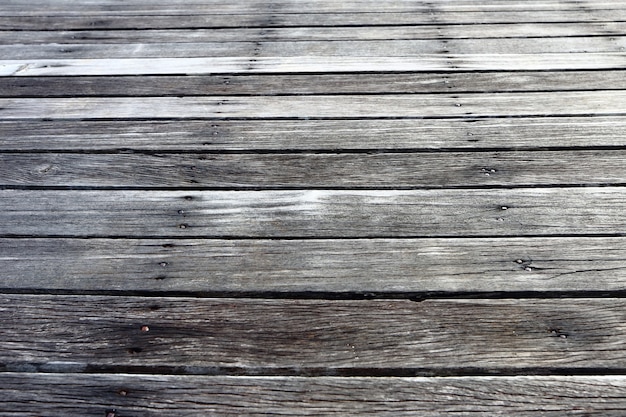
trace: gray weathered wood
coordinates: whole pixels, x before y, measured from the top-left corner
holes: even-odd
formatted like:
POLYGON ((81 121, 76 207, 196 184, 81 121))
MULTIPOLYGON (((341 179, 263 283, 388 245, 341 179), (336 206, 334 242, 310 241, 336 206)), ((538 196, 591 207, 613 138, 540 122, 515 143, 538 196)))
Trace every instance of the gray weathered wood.
POLYGON ((441 41, 455 39, 571 37, 596 36, 621 36, 626 30, 626 22, 586 23, 537 23, 515 24, 454 25, 382 26, 319 27, 241 28, 169 30, 152 29, 138 30, 29 31, 5 31, 0 33, 0 44, 29 44, 56 43, 60 44, 119 43, 216 42, 300 41, 359 40, 428 39, 441 41))
POLYGON ((609 117, 562 117, 478 119, 310 120, 230 120, 210 121, 184 120, 134 120, 128 121, 38 120, 20 121, 0 120, 0 149, 4 151, 45 151, 81 150, 114 151, 122 149, 155 151, 162 150, 187 152, 203 150, 210 151, 271 150, 276 151, 295 150, 408 149, 448 149, 467 150, 479 148, 518 149, 560 147, 626 146, 626 118, 621 116, 609 117))
POLYGON ((408 73, 389 74, 385 73, 321 74, 315 76, 315 82, 311 82, 311 75, 290 74, 181 76, 55 77, 0 77, 0 97, 55 97, 108 96, 175 96, 327 94, 408 93, 494 92, 549 91, 588 90, 615 90, 626 89, 626 78, 621 71, 514 72, 408 73))
POLYGON ((108 293, 118 291, 145 291, 165 294, 175 292, 202 294, 259 294, 344 293, 367 294, 451 292, 582 292, 623 291, 626 285, 626 242, 624 238, 494 238, 448 239, 234 240, 198 239, 158 240, 130 239, 21 239, 1 238, 0 243, 0 289, 5 290, 58 290, 108 293))
POLYGON ((583 10, 588 11, 597 9, 618 11, 625 8, 619 0, 607 1, 596 0, 587 7, 560 1, 550 1, 540 0, 521 2, 440 2, 420 3, 401 1, 388 1, 383 3, 374 1, 354 1, 338 3, 330 1, 313 1, 305 3, 294 1, 249 1, 243 2, 213 1, 209 4, 191 1, 179 2, 155 1, 154 3, 134 1, 121 3, 113 1, 75 3, 70 1, 26 1, 22 2, 7 0, 0 6, 0 15, 25 15, 29 13, 42 13, 42 9, 51 14, 72 15, 70 14, 103 13, 152 15, 196 13, 223 14, 254 13, 321 13, 338 14, 358 12, 399 13, 413 13, 432 14, 450 12, 485 12, 508 11, 513 12, 555 10, 560 11, 583 10))
POLYGON ((205 57, 249 57, 253 59, 261 58, 319 56, 330 57, 372 57, 404 57, 429 54, 456 55, 506 54, 513 51, 517 54, 607 53, 618 53, 626 50, 626 36, 544 38, 539 42, 533 38, 465 39, 452 39, 441 42, 430 40, 407 40, 305 41, 266 41, 260 36, 256 42, 224 42, 122 43, 60 44, 55 43, 30 45, 26 48, 22 44, 10 45, 0 45, 0 56, 5 60, 80 59, 97 59, 105 56, 110 59, 133 58, 182 58, 205 57))
POLYGON ((0 214, 0 235, 114 236, 231 237, 384 237, 553 235, 574 234, 621 234, 626 226, 626 189, 621 187, 588 187, 583 188, 524 188, 496 190, 389 190, 336 191, 328 190, 263 191, 76 191, 39 190, 0 190, 0 197, 4 207, 0 214))
POLYGON ((626 115, 626 90, 611 91, 587 91, 563 92, 559 94, 534 92, 490 94, 376 95, 259 96, 243 97, 222 96, 188 97, 90 98, 38 98, 0 99, 0 117, 7 119, 26 119, 57 118, 61 119, 202 118, 212 119, 237 118, 397 118, 405 117, 420 118, 484 117, 558 115, 567 116, 608 115, 626 115))
POLYGON ((403 188, 410 187, 436 188, 482 186, 500 186, 624 184, 626 180, 626 150, 610 150, 606 151, 512 152, 390 153, 368 154, 222 154, 218 155, 194 154, 50 154, 0 154, 0 186, 157 187, 270 187, 274 188, 367 187, 403 188))
POLYGON ((67 14, 50 15, 48 11, 32 11, 27 14, 4 16, 0 15, 0 30, 40 30, 43 26, 49 30, 136 29, 259 28, 317 26, 327 27, 340 26, 394 25, 505 24, 548 23, 574 23, 580 25, 591 23, 612 24, 626 20, 621 11, 596 9, 588 6, 582 8, 569 10, 515 11, 480 11, 416 13, 371 13, 359 11, 348 13, 293 13, 289 14, 270 11, 265 13, 231 14, 193 14, 186 10, 177 12, 170 10, 166 13, 148 15, 124 15, 114 12, 67 14))
POLYGON ((71 370, 75 372, 103 369, 122 371, 132 369, 143 372, 176 370, 180 373, 214 373, 223 367, 236 369, 243 373, 306 372, 335 375, 363 370, 376 374, 387 369, 407 369, 419 374, 498 372, 522 373, 530 369, 565 370, 623 369, 626 365, 626 301, 622 299, 514 300, 427 300, 420 303, 404 300, 335 301, 313 300, 209 299, 145 297, 0 295, 0 316, 4 328, 0 340, 0 360, 6 371, 24 370, 71 370))
POLYGON ((22 60, 0 60, 0 76, 44 76, 117 75, 227 74, 244 73, 296 73, 385 71, 392 72, 418 72, 439 71, 448 72, 471 71, 509 71, 524 70, 528 71, 563 70, 610 70, 626 68, 626 53, 556 53, 534 54, 483 54, 477 55, 429 54, 400 57, 380 56, 308 56, 256 57, 249 55, 241 57, 175 58, 65 59, 45 60, 40 59, 22 60))
POLYGON ((68 374, 2 373, 0 377, 0 386, 7 417, 28 417, 41 414, 99 416, 116 409, 116 415, 127 416, 154 417, 169 413, 187 417, 212 415, 229 416, 287 415, 316 416, 335 414, 372 416, 422 416, 505 415, 559 417, 564 415, 607 416, 617 417, 626 414, 626 379, 622 376, 591 376, 587 377, 553 376, 414 378, 315 377, 309 378, 286 377, 188 376, 159 376, 155 375, 103 374, 67 375, 68 374))

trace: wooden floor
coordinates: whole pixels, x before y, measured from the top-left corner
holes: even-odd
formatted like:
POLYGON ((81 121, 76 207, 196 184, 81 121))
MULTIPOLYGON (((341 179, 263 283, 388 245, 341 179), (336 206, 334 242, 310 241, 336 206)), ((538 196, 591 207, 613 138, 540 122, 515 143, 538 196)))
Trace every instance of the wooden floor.
POLYGON ((1 417, 63 416, 114 417, 264 415, 401 415, 626 416, 626 3, 622 0, 277 0, 1 0, 0 5, 0 413, 1 417))

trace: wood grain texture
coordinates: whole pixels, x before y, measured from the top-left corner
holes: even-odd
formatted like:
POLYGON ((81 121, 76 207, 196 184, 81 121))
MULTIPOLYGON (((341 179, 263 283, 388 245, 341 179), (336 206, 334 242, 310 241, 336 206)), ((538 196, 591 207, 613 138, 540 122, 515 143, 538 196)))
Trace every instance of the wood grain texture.
POLYGON ((344 74, 319 74, 315 76, 316 82, 311 82, 311 75, 290 74, 187 76, 125 76, 109 77, 105 76, 75 77, 0 77, 0 97, 73 97, 96 96, 186 96, 225 95, 286 95, 398 93, 402 94, 423 93, 478 92, 484 93, 534 91, 553 91, 588 90, 626 90, 626 78, 623 71, 582 71, 548 72, 537 72, 402 73, 390 74, 385 73, 371 74, 364 73, 344 74))
POLYGON ((366 62, 365 57, 398 57, 403 58, 417 55, 440 54, 445 59, 447 55, 466 55, 507 54, 514 50, 517 54, 612 53, 619 53, 626 50, 626 36, 611 36, 543 38, 540 42, 533 38, 465 39, 453 39, 436 42, 432 40, 375 40, 297 41, 266 41, 261 37, 255 42, 219 42, 127 43, 119 44, 105 43, 33 44, 25 48, 23 44, 9 45, 0 45, 0 54, 4 60, 98 59, 106 55, 109 59, 138 58, 244 57, 249 56, 252 61, 259 58, 292 57, 310 57, 319 56, 341 58, 356 57, 366 62))
POLYGON ((408 370, 417 374, 432 374, 537 370, 557 368, 561 370, 623 369, 626 364, 626 301, 622 299, 526 300, 427 300, 419 303, 406 300, 383 300, 351 301, 106 297, 100 296, 0 295, 0 314, 4 327, 0 342, 0 359, 5 371, 49 370, 83 372, 97 369, 123 372, 126 368, 142 372, 176 370, 180 373, 214 373, 222 368, 239 370, 242 374, 260 372, 266 375, 276 372, 339 375, 364 371, 374 374, 380 369, 408 370))
POLYGON ((288 415, 317 416, 333 414, 392 416, 428 416, 507 415, 556 417, 564 415, 605 416, 622 416, 626 410, 624 396, 626 380, 621 376, 562 377, 558 376, 520 377, 368 378, 315 377, 311 378, 283 377, 172 376, 115 374, 68 375, 64 374, 0 373, 0 385, 7 417, 23 417, 41 414, 104 415, 112 410, 121 416, 154 417, 173 412, 178 416, 204 416, 212 413, 228 416, 288 415))
POLYGON ((5 208, 0 214, 0 235, 62 236, 143 237, 166 236, 181 237, 376 237, 512 236, 582 234, 620 234, 626 226, 625 211, 626 189, 622 187, 587 187, 583 188, 529 188, 482 190, 365 190, 343 191, 321 190, 267 191, 106 191, 0 190, 0 197, 5 208))
POLYGON ((103 151, 116 152, 121 150, 198 152, 203 151, 269 151, 310 150, 321 151, 378 150, 438 150, 445 149, 468 150, 496 148, 510 150, 583 147, 626 147, 626 120, 623 116, 595 117, 544 117, 538 118, 458 119, 330 120, 224 120, 214 121, 182 120, 126 120, 122 123, 115 120, 96 121, 82 120, 28 120, 28 124, 22 121, 0 120, 0 149, 4 151, 103 151))
POLYGON ((71 15, 107 13, 145 15, 158 15, 195 13, 202 14, 221 14, 226 15, 244 13, 266 14, 279 13, 317 13, 340 14, 359 12, 398 13, 419 13, 425 15, 449 12, 487 12, 506 11, 514 13, 529 11, 539 12, 544 11, 564 11, 583 10, 588 12, 595 9, 616 11, 616 18, 624 8, 623 3, 616 1, 597 1, 580 4, 571 4, 567 2, 538 0, 525 2, 490 2, 486 3, 474 2, 465 3, 459 2, 444 2, 418 3, 402 1, 391 1, 382 3, 373 1, 353 1, 339 3, 328 1, 314 1, 303 4, 297 1, 251 1, 241 2, 214 1, 209 4, 194 1, 176 2, 157 1, 150 3, 136 1, 123 3, 108 1, 99 3, 91 2, 83 2, 79 4, 69 1, 36 1, 20 2, 7 0, 0 6, 0 15, 26 15, 30 13, 42 13, 42 9, 51 14, 71 15))
POLYGON ((250 53, 240 56, 181 58, 158 58, 56 59, 0 60, 0 76, 81 76, 104 75, 179 75, 257 73, 297 73, 385 71, 390 72, 421 72, 498 71, 597 70, 613 70, 626 68, 626 54, 622 52, 600 53, 491 54, 477 54, 456 55, 443 53, 392 57, 388 56, 311 56, 254 57, 250 53))
POLYGON ((130 239, 0 239, 0 281, 2 290, 53 290, 98 292, 139 291, 158 293, 218 294, 224 295, 291 293, 295 295, 304 293, 401 294, 447 292, 451 293, 530 292, 581 292, 624 291, 626 287, 626 242, 624 238, 486 238, 464 239, 324 239, 302 240, 130 239))
POLYGON ((193 29, 99 30, 4 31, 0 33, 0 45, 19 44, 23 45, 54 43, 58 44, 125 43, 217 42, 300 41, 373 40, 421 40, 428 39, 441 41, 452 39, 525 38, 539 38, 601 36, 619 36, 626 31, 626 22, 576 23, 537 23, 515 24, 454 25, 386 26, 313 27, 247 28, 193 29))
POLYGON ((154 154, 147 155, 135 154, 0 154, 0 186, 133 187, 156 187, 187 188, 191 187, 306 188, 342 187, 429 188, 510 186, 624 184, 626 180, 626 151, 612 149, 607 151, 513 152, 478 152, 349 154, 228 154, 224 155, 154 154))
POLYGON ((626 90, 614 91, 594 91, 547 93, 460 94, 406 95, 354 95, 233 97, 229 96, 189 97, 91 98, 44 98, 0 99, 0 117, 7 119, 100 119, 201 118, 214 119, 237 118, 335 118, 447 118, 462 117, 549 116, 626 115, 626 90))
POLYGON ((86 13, 82 12, 71 14, 64 12, 51 15, 49 11, 32 11, 27 13, 14 13, 10 16, 0 15, 0 30, 40 30, 43 26, 49 30, 82 30, 159 29, 254 28, 260 29, 269 28, 315 26, 327 27, 340 26, 436 25, 513 24, 528 24, 541 23, 558 24, 562 23, 587 24, 591 23, 612 24, 626 21, 622 11, 598 9, 590 5, 580 5, 578 9, 564 10, 518 11, 477 11, 449 12, 411 13, 392 12, 386 13, 356 11, 349 13, 280 13, 276 10, 263 13, 232 14, 227 15, 214 12, 207 14, 190 14, 188 10, 178 11, 169 10, 166 14, 158 12, 152 15, 121 15, 115 12, 86 13))

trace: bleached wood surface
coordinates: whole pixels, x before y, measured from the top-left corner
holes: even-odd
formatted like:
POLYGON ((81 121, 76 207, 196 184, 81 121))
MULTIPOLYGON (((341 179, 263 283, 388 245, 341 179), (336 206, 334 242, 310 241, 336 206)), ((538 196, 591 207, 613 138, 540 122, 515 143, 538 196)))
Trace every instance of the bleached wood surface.
POLYGON ((5 0, 0 9, 0 414, 15 417, 42 415, 103 415, 107 417, 169 415, 418 415, 622 416, 626 408, 624 298, 626 288, 625 195, 626 97, 626 6, 622 0, 528 0, 338 1, 62 0, 5 0))

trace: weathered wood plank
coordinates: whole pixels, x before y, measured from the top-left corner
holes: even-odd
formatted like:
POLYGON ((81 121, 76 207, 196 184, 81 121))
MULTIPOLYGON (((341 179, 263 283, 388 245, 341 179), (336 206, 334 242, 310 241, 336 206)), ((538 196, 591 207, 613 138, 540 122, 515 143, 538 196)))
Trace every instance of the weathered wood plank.
POLYGON ((626 89, 626 78, 623 71, 511 72, 409 73, 385 73, 319 74, 315 76, 316 82, 311 82, 311 75, 290 74, 242 75, 173 76, 63 77, 0 77, 0 97, 23 97, 154 96, 250 95, 345 94, 394 93, 509 92, 533 91, 612 90, 626 89))
POLYGON ((416 40, 427 39, 436 40, 506 38, 540 38, 598 36, 621 36, 626 30, 626 22, 589 22, 585 23, 543 23, 459 25, 381 26, 318 27, 242 28, 169 30, 150 29, 140 30, 75 30, 58 31, 52 30, 40 31, 4 31, 0 33, 0 44, 36 44, 55 43, 59 44, 128 43, 216 42, 300 41, 359 40, 416 40))
POLYGON ((71 150, 106 151, 129 150, 211 151, 228 150, 232 151, 251 150, 278 151, 299 150, 428 149, 454 149, 463 150, 480 148, 517 149, 560 147, 626 146, 626 117, 601 117, 468 119, 322 120, 222 120, 218 121, 174 120, 134 120, 126 121, 40 120, 18 121, 0 120, 0 149, 4 151, 56 151, 71 150))
POLYGON ((429 153, 329 154, 176 154, 63 154, 56 153, 30 154, 0 154, 0 186, 155 187, 187 188, 192 187, 272 187, 309 188, 346 187, 425 188, 510 186, 622 184, 626 183, 626 151, 613 149, 604 151, 514 152, 429 153))
POLYGON ((581 234, 621 234, 626 226, 626 187, 588 187, 583 188, 530 188, 483 190, 431 190, 383 191, 379 190, 347 191, 318 190, 274 191, 110 191, 0 190, 0 198, 4 207, 0 214, 0 235, 64 236, 112 236, 231 237, 410 237, 546 235, 581 234))
POLYGON ((354 294, 522 292, 584 292, 623 291, 626 287, 626 243, 624 238, 491 238, 455 239, 227 240, 203 239, 154 240, 134 239, 19 239, 1 238, 0 243, 0 289, 4 291, 29 290, 54 290, 99 292, 134 291, 155 293, 236 294, 258 294, 349 293, 354 294))
POLYGON ((82 2, 78 4, 70 1, 40 1, 16 2, 7 0, 0 5, 0 15, 23 15, 44 10, 51 14, 62 14, 66 15, 79 14, 115 13, 121 15, 127 14, 154 15, 197 13, 222 14, 255 13, 321 13, 338 14, 358 12, 383 13, 418 13, 431 14, 445 12, 484 12, 507 11, 511 12, 542 11, 565 11, 582 10, 586 11, 605 10, 619 11, 624 9, 623 3, 616 1, 596 1, 584 4, 572 4, 561 1, 490 2, 483 3, 479 2, 432 2, 427 4, 402 1, 388 1, 383 3, 374 1, 354 1, 338 3, 331 1, 312 1, 305 4, 297 1, 262 1, 230 2, 226 1, 206 3, 200 2, 178 2, 156 1, 152 3, 134 1, 121 3, 113 1, 101 2, 82 2))
POLYGON ((626 411, 624 396, 626 388, 626 378, 619 376, 546 376, 415 378, 313 377, 160 376, 153 375, 103 374, 68 375, 64 374, 3 373, 0 377, 0 386, 7 417, 23 417, 41 414, 43 410, 51 415, 105 415, 113 410, 120 416, 129 415, 147 417, 158 416, 170 412, 180 416, 203 416, 210 414, 225 416, 254 416, 264 414, 314 416, 333 414, 392 416, 434 416, 467 415, 478 413, 492 415, 541 416, 583 415, 622 416, 626 411))
POLYGON ((517 24, 451 25, 447 26, 438 24, 415 26, 374 26, 322 27, 239 28, 170 30, 151 29, 139 30, 88 30, 72 31, 39 30, 6 31, 0 32, 0 44, 36 44, 55 43, 62 44, 125 43, 218 42, 298 41, 347 40, 376 40, 429 39, 434 40, 504 38, 523 38, 603 36, 619 36, 626 31, 626 22, 588 22, 586 23, 527 23, 517 24))
POLYGON ((214 10, 209 14, 189 14, 189 11, 170 11, 165 14, 143 15, 120 15, 114 12, 84 13, 69 15, 50 14, 32 11, 27 15, 0 16, 0 30, 40 30, 43 26, 49 30, 136 29, 195 29, 218 28, 268 28, 314 26, 328 27, 339 26, 361 26, 376 25, 380 26, 399 25, 517 24, 536 23, 576 23, 574 24, 624 22, 626 19, 620 11, 595 9, 583 6, 577 10, 543 10, 539 13, 535 11, 501 11, 409 13, 370 13, 359 11, 348 13, 295 13, 289 14, 270 11, 264 14, 220 14, 214 10))
POLYGON ((163 58, 74 59, 38 60, 0 60, 0 76, 52 76, 107 75, 182 75, 256 73, 365 72, 422 72, 435 71, 450 72, 473 71, 532 71, 585 70, 610 70, 626 68, 626 53, 599 53, 496 54, 467 55, 437 54, 413 55, 404 57, 346 56, 251 57, 163 58))
POLYGON ((404 94, 370 95, 255 96, 247 97, 234 96, 109 98, 18 98, 0 99, 0 117, 7 119, 39 119, 46 118, 73 119, 192 118, 220 119, 229 118, 391 118, 427 118, 530 116, 555 116, 626 115, 626 90, 605 91, 584 91, 553 93, 533 92, 490 94, 454 94, 410 95, 404 94))
POLYGON ((607 53, 618 53, 626 50, 626 36, 614 36, 542 38, 540 42, 533 38, 465 39, 453 39, 440 41, 426 40, 408 40, 304 41, 266 41, 260 36, 256 42, 211 42, 135 43, 46 44, 22 45, 0 45, 0 55, 4 60, 95 59, 106 57, 110 59, 137 58, 183 58, 206 57, 241 57, 260 58, 316 56, 337 57, 401 57, 429 54, 472 55, 491 54, 506 54, 514 51, 518 54, 607 53))
POLYGON ((84 371, 101 369, 123 372, 126 368, 142 372, 176 370, 180 373, 214 373, 224 366, 242 373, 314 373, 338 375, 360 372, 375 374, 385 370, 402 369, 419 374, 486 372, 524 372, 556 368, 569 371, 623 369, 626 365, 626 301, 622 299, 474 300, 427 300, 420 303, 404 300, 378 300, 356 301, 228 299, 139 297, 0 295, 0 314, 4 328, 0 340, 0 360, 6 371, 45 369, 84 371))

